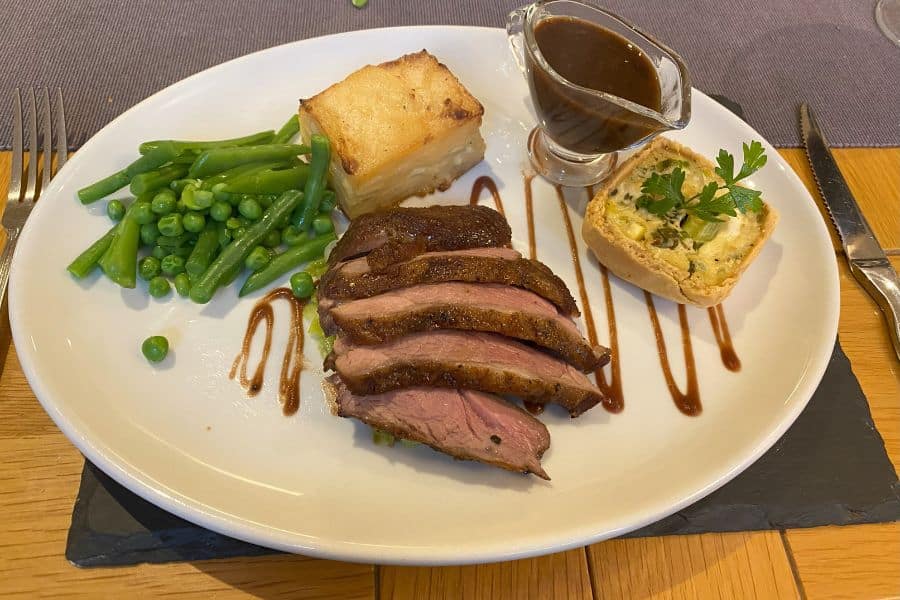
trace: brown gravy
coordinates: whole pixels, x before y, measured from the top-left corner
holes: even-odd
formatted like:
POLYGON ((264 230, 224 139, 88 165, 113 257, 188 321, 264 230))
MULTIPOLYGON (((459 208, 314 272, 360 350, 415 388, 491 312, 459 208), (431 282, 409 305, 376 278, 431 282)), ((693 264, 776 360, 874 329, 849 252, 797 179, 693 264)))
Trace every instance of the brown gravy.
POLYGON ((652 295, 644 290, 644 295, 655 337, 660 362, 667 387, 673 400, 680 411, 689 416, 695 416, 701 413, 702 407, 700 398, 696 367, 693 353, 691 336, 686 308, 682 303, 678 305, 679 318, 683 351, 686 369, 687 388, 685 392, 681 392, 674 379, 668 356, 665 340, 655 307, 652 295))
MULTIPOLYGON (((583 315, 590 345, 598 345, 596 329, 583 275, 576 239, 566 204, 562 187, 556 184, 555 188, 559 205, 564 221, 572 260, 580 295, 583 315)), ((615 328, 615 317, 612 311, 609 318, 611 337, 610 347, 611 353, 612 382, 608 385, 601 367, 595 373, 598 387, 604 392, 603 406, 607 411, 615 413, 620 412, 624 407, 624 399, 621 386, 618 363, 618 349, 617 336, 613 332, 615 328)), ((612 306, 611 293, 607 298, 607 308, 612 306)), ((608 279, 604 290, 608 290, 608 279)))
MULTIPOLYGON (((543 19, 534 29, 535 41, 546 62, 563 78, 578 86, 604 92, 633 102, 658 112, 661 105, 660 83, 654 65, 640 49, 616 33, 585 20, 571 17, 554 16, 543 19)), ((660 127, 656 122, 606 100, 585 93, 562 84, 537 64, 531 52, 526 52, 529 81, 536 109, 550 137, 563 148, 583 154, 595 154, 615 151, 627 147, 660 127)))
POLYGON ((491 195, 496 209, 499 213, 505 217, 505 212, 503 206, 501 197, 495 181, 489 176, 480 176, 474 181, 470 195, 469 204, 474 205, 478 204, 483 190, 487 189, 491 195))
POLYGON ((303 356, 304 336, 302 311, 304 302, 294 297, 290 289, 278 288, 269 293, 258 302, 251 311, 242 344, 241 350, 234 360, 228 377, 233 380, 237 375, 240 384, 252 398, 262 390, 265 369, 270 355, 275 317, 272 304, 280 298, 291 303, 291 321, 288 339, 282 361, 278 395, 284 415, 288 416, 297 412, 300 403, 299 392, 300 374, 303 368, 303 356), (261 356, 252 376, 248 376, 248 365, 253 339, 261 323, 265 323, 265 334, 261 356))
POLYGON ((719 348, 721 360, 723 364, 729 371, 736 372, 740 371, 742 365, 733 345, 728 325, 725 316, 723 306, 720 304, 707 309, 714 336, 719 348))

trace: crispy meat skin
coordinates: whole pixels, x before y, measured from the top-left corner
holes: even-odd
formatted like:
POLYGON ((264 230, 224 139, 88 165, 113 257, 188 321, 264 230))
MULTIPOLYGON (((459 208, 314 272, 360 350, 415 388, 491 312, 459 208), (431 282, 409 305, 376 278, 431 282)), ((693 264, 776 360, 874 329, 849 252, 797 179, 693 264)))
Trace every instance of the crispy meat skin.
POLYGON ((583 337, 570 318, 559 313, 555 306, 529 291, 505 285, 450 282, 439 284, 427 284, 397 289, 377 296, 348 302, 334 307, 320 318, 324 331, 330 335, 341 332, 357 344, 378 344, 414 332, 442 329, 454 329, 491 332, 530 342, 549 350, 587 373, 608 362, 608 349, 592 347, 583 337))
POLYGON ((336 388, 334 402, 339 416, 355 418, 373 427, 390 433, 396 437, 423 443, 436 450, 463 460, 474 460, 518 472, 533 473, 544 479, 550 479, 541 466, 540 459, 551 443, 547 427, 526 412, 496 396, 475 391, 440 388, 408 388, 376 395, 355 396, 335 374, 328 381, 336 388))
POLYGON ((493 283, 509 285, 529 290, 555 304, 563 314, 575 316, 579 314, 576 304, 564 282, 540 262, 523 258, 516 252, 507 248, 497 248, 462 251, 426 253, 407 261, 394 264, 379 271, 369 269, 365 259, 358 259, 333 267, 321 278, 318 289, 320 307, 330 308, 332 301, 366 298, 399 288, 420 284, 456 281, 475 283, 493 283))
POLYGON ((396 208, 381 212, 366 214, 354 219, 329 256, 328 264, 333 265, 341 261, 368 253, 391 240, 398 242, 419 243, 416 238, 424 240, 424 251, 457 250, 469 248, 507 246, 511 243, 511 230, 504 217, 492 209, 482 206, 456 205, 418 208, 396 208))
POLYGON ((556 403, 567 409, 574 418, 604 400, 602 392, 582 373, 563 361, 506 337, 489 333, 439 330, 412 334, 375 346, 358 346, 341 336, 337 339, 332 354, 325 360, 325 366, 336 370, 349 389, 355 394, 368 395, 414 386, 461 388, 513 395, 541 403, 556 403))

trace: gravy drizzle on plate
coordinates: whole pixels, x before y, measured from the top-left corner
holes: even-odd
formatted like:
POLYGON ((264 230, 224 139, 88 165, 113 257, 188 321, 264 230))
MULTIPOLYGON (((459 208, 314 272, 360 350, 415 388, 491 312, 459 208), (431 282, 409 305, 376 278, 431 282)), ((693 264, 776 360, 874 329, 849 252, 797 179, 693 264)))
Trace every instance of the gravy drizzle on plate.
POLYGON ((228 378, 233 380, 239 374, 238 380, 249 396, 253 397, 261 391, 263 383, 264 373, 270 353, 275 319, 273 305, 276 300, 281 299, 288 301, 291 307, 291 320, 288 339, 282 361, 278 395, 284 415, 289 416, 297 412, 300 403, 299 390, 300 374, 303 368, 304 331, 302 310, 305 302, 296 298, 289 288, 276 288, 259 300, 250 313, 240 353, 234 359, 228 378), (265 334, 261 356, 252 377, 247 377, 248 366, 253 339, 261 322, 265 322, 265 334))

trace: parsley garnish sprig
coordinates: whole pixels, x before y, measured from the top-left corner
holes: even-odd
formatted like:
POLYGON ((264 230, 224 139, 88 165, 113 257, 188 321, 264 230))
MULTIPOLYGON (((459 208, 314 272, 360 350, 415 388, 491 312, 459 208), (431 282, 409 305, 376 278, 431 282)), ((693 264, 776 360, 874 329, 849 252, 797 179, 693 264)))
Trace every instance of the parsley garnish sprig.
POLYGON ((699 193, 686 198, 681 190, 686 176, 681 167, 677 167, 670 172, 665 174, 654 172, 644 181, 641 188, 642 194, 636 201, 637 208, 644 208, 653 214, 663 216, 673 211, 686 213, 706 221, 721 222, 720 215, 736 216, 737 212, 758 212, 762 209, 761 192, 736 184, 759 170, 766 164, 767 158, 761 143, 753 140, 749 145, 743 144, 743 163, 736 175, 734 169, 734 156, 721 148, 716 159, 718 165, 714 171, 725 184, 721 185, 716 181, 708 182, 699 193), (726 193, 716 196, 721 189, 727 189, 726 193))

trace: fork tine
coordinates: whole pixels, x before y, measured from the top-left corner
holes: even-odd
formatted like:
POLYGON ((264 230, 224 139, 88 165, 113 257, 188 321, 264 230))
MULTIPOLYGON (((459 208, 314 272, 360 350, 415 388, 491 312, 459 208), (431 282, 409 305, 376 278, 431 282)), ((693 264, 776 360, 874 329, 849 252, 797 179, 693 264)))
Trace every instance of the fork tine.
POLYGON ((19 88, 16 87, 13 102, 13 129, 11 170, 7 194, 7 203, 11 203, 18 202, 21 196, 21 182, 23 166, 23 133, 21 96, 19 88))
POLYGON ((29 109, 28 112, 28 129, 29 151, 29 158, 27 170, 27 184, 23 201, 30 202, 34 200, 36 185, 36 178, 38 162, 37 138, 36 100, 35 98, 34 89, 30 88, 28 96, 29 109))
POLYGON ((57 164, 57 172, 61 169, 67 160, 67 141, 65 120, 63 98, 61 88, 57 88, 56 109, 56 122, 57 164))
POLYGON ((43 190, 49 183, 53 175, 52 170, 52 138, 51 117, 50 96, 48 88, 44 88, 44 92, 41 99, 42 138, 41 143, 43 166, 40 184, 38 190, 43 190))

